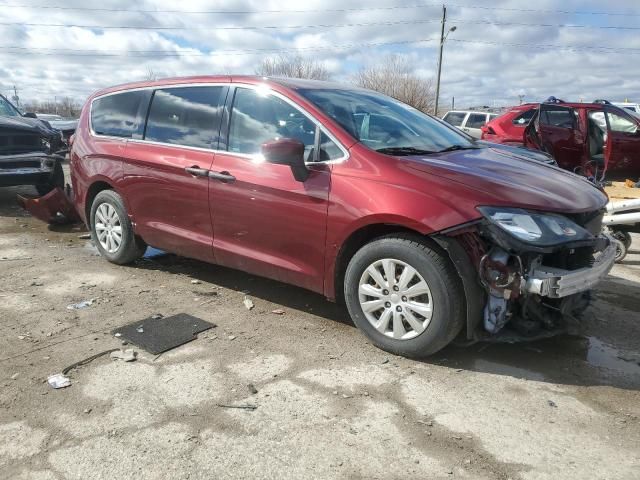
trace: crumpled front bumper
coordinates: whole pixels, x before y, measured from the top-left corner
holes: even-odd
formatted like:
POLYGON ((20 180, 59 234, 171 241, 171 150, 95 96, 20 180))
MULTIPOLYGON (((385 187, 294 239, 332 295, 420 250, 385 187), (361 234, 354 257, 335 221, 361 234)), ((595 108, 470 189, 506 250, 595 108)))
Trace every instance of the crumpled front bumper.
POLYGON ((563 298, 592 288, 608 275, 615 262, 616 248, 615 242, 610 241, 607 247, 597 256, 592 266, 574 270, 565 270, 541 265, 534 268, 527 280, 524 289, 527 292, 550 298, 563 298))
POLYGON ((55 155, 42 152, 31 152, 22 154, 4 155, 0 156, 0 186, 7 186, 26 185, 44 183, 49 179, 53 172, 56 162, 61 161, 62 157, 55 155))

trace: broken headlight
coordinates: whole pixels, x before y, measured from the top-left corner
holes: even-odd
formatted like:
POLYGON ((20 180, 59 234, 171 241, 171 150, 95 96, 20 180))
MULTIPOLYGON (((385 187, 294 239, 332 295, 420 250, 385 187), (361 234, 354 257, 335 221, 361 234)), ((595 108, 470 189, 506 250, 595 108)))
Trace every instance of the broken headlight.
POLYGON ((526 242, 541 247, 554 245, 566 242, 586 240, 593 238, 591 234, 571 220, 561 215, 544 213, 531 212, 521 209, 497 207, 477 207, 486 219, 520 241, 526 242))

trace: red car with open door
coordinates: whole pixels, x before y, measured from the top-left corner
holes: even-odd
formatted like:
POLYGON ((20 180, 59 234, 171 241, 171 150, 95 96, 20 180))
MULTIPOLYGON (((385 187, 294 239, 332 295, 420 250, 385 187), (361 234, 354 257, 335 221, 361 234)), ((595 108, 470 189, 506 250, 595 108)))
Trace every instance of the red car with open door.
POLYGON ((515 108, 506 114, 488 123, 483 129, 483 140, 499 143, 517 144, 519 134, 521 143, 530 148, 538 149, 551 154, 562 168, 598 178, 602 178, 606 175, 607 179, 640 177, 640 116, 634 112, 617 107, 606 102, 598 103, 556 103, 530 104, 515 108), (528 116, 529 122, 524 121, 528 116))

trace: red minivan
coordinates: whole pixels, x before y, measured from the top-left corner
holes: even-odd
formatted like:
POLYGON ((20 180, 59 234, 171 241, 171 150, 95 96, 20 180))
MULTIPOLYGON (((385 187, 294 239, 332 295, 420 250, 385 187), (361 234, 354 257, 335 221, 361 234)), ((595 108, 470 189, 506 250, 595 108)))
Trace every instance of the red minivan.
POLYGON ((416 357, 433 354, 455 339, 476 340, 491 336, 544 336, 563 329, 567 320, 586 308, 589 290, 611 270, 616 249, 600 231, 607 196, 581 177, 528 158, 525 151, 505 150, 476 142, 440 120, 373 91, 315 81, 253 77, 205 76, 120 85, 94 94, 83 109, 71 151, 71 172, 76 208, 89 227, 101 255, 120 265, 136 261, 148 246, 294 284, 346 303, 353 322, 378 346, 390 352, 416 357))

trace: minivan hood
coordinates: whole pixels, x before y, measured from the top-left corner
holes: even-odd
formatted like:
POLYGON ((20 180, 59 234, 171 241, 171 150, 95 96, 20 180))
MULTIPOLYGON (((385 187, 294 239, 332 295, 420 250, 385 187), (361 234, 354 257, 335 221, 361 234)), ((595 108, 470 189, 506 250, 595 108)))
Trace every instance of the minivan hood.
POLYGON ((516 155, 506 150, 490 148, 467 149, 436 155, 403 157, 411 169, 437 176, 483 193, 481 204, 502 205, 535 210, 569 213, 581 213, 602 209, 607 203, 607 196, 584 178, 564 170, 516 155))

